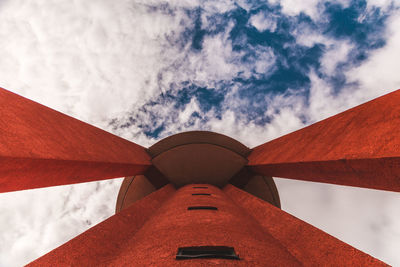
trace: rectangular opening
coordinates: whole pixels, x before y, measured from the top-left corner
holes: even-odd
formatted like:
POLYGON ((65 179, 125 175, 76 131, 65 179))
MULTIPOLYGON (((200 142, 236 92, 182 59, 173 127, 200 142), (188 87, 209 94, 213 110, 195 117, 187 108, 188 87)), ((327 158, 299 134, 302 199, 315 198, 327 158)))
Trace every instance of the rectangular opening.
POLYGON ((218 210, 218 208, 217 207, 209 206, 191 206, 186 209, 191 210, 218 210))
POLYGON ((195 196, 196 195, 204 195, 208 196, 212 195, 209 193, 194 193, 191 195, 195 196))
POLYGON ((206 189, 209 187, 203 186, 195 186, 192 188, 197 188, 206 189))
POLYGON ((176 257, 177 260, 183 259, 206 258, 230 259, 239 260, 240 258, 235 252, 233 247, 221 246, 199 246, 195 247, 183 247, 179 248, 176 257))

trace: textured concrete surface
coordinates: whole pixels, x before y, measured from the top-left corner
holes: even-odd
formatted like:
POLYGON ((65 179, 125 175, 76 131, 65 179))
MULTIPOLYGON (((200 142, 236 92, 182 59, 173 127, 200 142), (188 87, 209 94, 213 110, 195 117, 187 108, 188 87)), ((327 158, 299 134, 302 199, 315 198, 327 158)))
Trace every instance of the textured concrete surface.
POLYGON ((143 226, 126 244, 126 248, 109 265, 116 266, 210 266, 216 265, 225 266, 301 266, 300 262, 278 241, 272 237, 270 233, 265 232, 255 219, 235 203, 223 192, 217 187, 211 185, 200 184, 196 185, 187 185, 177 190, 173 197, 169 198, 143 226), (226 246, 233 247, 242 260, 214 259, 192 259, 177 261, 175 257, 179 247, 187 247, 189 246, 226 246), (219 210, 186 210, 190 206, 214 206, 219 210), (191 195, 195 193, 211 193, 211 196, 197 195, 191 195), (192 188, 195 186, 206 186, 209 188, 192 188))
POLYGON ((308 224, 284 212, 278 208, 231 185, 227 185, 223 190, 211 185, 199 184, 185 186, 176 191, 172 185, 168 185, 136 202, 129 207, 33 262, 29 266, 217 266, 380 266, 386 266, 384 263, 360 251, 308 224), (175 260, 178 248, 193 246, 224 246, 233 247, 240 260, 222 259, 195 259, 175 260), (219 210, 187 210, 191 206, 216 206, 219 210), (197 193, 208 193, 211 195, 192 195, 197 193), (207 188, 193 188, 200 185, 207 188))
POLYGON ((257 197, 274 205, 279 208, 281 208, 279 195, 277 189, 273 180, 271 177, 265 177, 258 175, 254 175, 256 176, 252 177, 242 190, 243 190, 257 197))
POLYGON ((236 140, 224 135, 212 132, 204 131, 191 131, 173 135, 163 139, 151 146, 147 151, 152 157, 151 163, 172 183, 178 187, 192 183, 204 183, 216 185, 222 188, 230 179, 244 167, 247 162, 247 156, 251 150, 236 140))
POLYGON ((125 178, 122 184, 117 198, 116 209, 116 213, 117 213, 126 208, 127 208, 135 202, 139 200, 153 192, 157 190, 149 181, 144 175, 137 175, 137 176, 125 178))
POLYGON ((343 242, 315 227, 279 209, 274 206, 251 195, 231 185, 227 185, 223 190, 236 204, 246 210, 257 222, 263 229, 267 233, 277 240, 299 261, 305 266, 387 266, 386 264, 355 248, 343 242))
MULTIPOLYGON (((34 261, 26 266, 106 266, 120 255, 123 250, 129 250, 130 248, 127 242, 132 239, 135 234, 162 204, 175 193, 174 186, 168 185, 136 202, 128 208, 120 212, 101 223, 93 227, 66 243, 34 261)), ((137 266, 133 257, 127 266, 137 266)))
POLYGON ((150 164, 150 157, 143 147, 111 134, 105 131, 51 109, 8 91, 0 88, 0 192, 4 192, 58 185, 70 184, 133 175, 143 173, 150 164))
POLYGON ((175 147, 160 154, 152 159, 152 163, 168 178, 170 182, 179 187, 187 184, 198 183, 202 183, 213 184, 222 187, 227 184, 231 177, 237 173, 240 169, 244 167, 247 162, 246 158, 243 157, 237 153, 223 147, 211 144, 198 144, 194 143, 175 147))
POLYGON ((396 191, 400 192, 400 89, 393 92, 351 109, 302 129, 256 147, 248 157, 249 161, 248 165, 256 172, 269 176, 289 178, 378 189, 396 191))

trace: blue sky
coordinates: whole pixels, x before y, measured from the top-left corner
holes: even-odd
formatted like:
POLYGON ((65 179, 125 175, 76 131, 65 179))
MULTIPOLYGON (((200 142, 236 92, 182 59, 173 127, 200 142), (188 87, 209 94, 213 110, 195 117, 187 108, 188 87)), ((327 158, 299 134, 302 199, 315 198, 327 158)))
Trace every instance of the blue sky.
MULTIPOLYGON (((181 31, 167 36, 167 45, 179 47, 183 56, 174 59, 164 68, 156 72, 160 92, 138 107, 134 107, 124 119, 117 118, 112 122, 112 126, 125 128, 136 127, 150 138, 158 138, 174 133, 169 129, 173 124, 180 129, 194 127, 208 129, 210 116, 220 119, 227 110, 233 112, 235 119, 260 126, 268 125, 279 110, 274 111, 270 114, 266 113, 271 101, 278 96, 297 96, 306 106, 310 100, 312 81, 310 74, 325 82, 334 96, 359 85, 357 81, 347 79, 346 72, 355 67, 362 65, 376 49, 382 48, 386 42, 385 29, 390 12, 378 6, 368 6, 367 1, 354 1, 345 6, 336 2, 322 2, 317 4, 318 15, 314 17, 301 12, 293 16, 284 13, 280 4, 256 1, 248 1, 245 6, 233 2, 228 10, 221 12, 215 9, 204 9, 201 5, 193 7, 177 7, 171 4, 149 7, 151 13, 176 15, 178 11, 183 13, 185 26, 181 31), (194 101, 198 108, 187 115, 186 121, 177 120, 180 113, 194 101), (177 79, 165 80, 165 74, 181 72, 187 74, 177 79), (171 105, 173 112, 159 114, 159 106, 171 105), (203 77, 196 76, 199 71, 213 74, 203 77), (329 53, 340 53, 339 58, 331 59, 329 53), (212 61, 213 56, 223 61, 214 65, 212 61), (311 35, 318 36, 313 40, 306 40, 311 35), (193 65, 187 63, 193 60, 193 65)), ((305 110, 295 115, 306 125, 316 120, 305 110)))
MULTIPOLYGON (((165 136, 188 130, 210 130, 226 134, 252 147, 315 122, 386 93, 400 88, 400 3, 389 0, 348 1, 305 0, 233 1, 178 0, 68 1, 30 1, 15 0, 0 2, 0 86, 147 147, 165 136)), ((112 215, 122 178, 108 181, 0 194, 0 229, 8 229, 0 232, 0 266, 19 266, 25 264, 112 215)), ((295 181, 276 178, 283 209, 352 245, 392 265, 400 265, 398 250, 400 242, 400 196, 396 193, 295 181)))

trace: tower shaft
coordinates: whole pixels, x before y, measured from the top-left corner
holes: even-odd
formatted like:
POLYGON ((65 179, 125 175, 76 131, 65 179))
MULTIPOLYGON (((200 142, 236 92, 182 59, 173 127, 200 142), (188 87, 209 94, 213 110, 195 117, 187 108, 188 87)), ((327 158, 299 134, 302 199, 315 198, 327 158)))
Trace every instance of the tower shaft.
POLYGON ((33 262, 28 266, 42 266, 48 264, 54 264, 61 266, 87 265, 92 266, 124 266, 128 265, 139 266, 200 266, 218 264, 226 266, 296 266, 329 265, 335 262, 342 266, 386 266, 385 264, 308 224, 284 212, 278 208, 254 196, 231 185, 227 185, 223 189, 207 184, 190 184, 177 190, 170 184, 136 202, 129 207, 33 262), (223 259, 219 257, 176 260, 179 248, 196 247, 216 248, 221 246, 231 247, 240 259, 223 259))

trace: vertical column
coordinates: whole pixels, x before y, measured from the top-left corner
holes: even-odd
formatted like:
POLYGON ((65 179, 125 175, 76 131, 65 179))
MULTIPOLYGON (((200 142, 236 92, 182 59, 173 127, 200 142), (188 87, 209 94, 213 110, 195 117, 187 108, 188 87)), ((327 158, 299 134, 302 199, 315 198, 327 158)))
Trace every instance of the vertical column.
MULTIPOLYGON (((111 264, 118 266, 130 265, 133 261, 137 266, 204 266, 218 264, 222 265, 257 266, 300 266, 300 262, 278 241, 269 234, 263 231, 256 221, 239 207, 217 187, 205 184, 199 185, 187 185, 179 189, 145 224, 126 245, 129 249, 123 250, 118 257, 111 264), (196 247, 201 249, 197 253, 203 254, 212 254, 221 247, 231 247, 241 260, 228 259, 214 254, 208 258, 196 258, 196 247), (176 260, 178 248, 189 248, 193 251, 186 251, 192 259, 176 260)), ((185 249, 180 256, 185 258, 185 249)))

